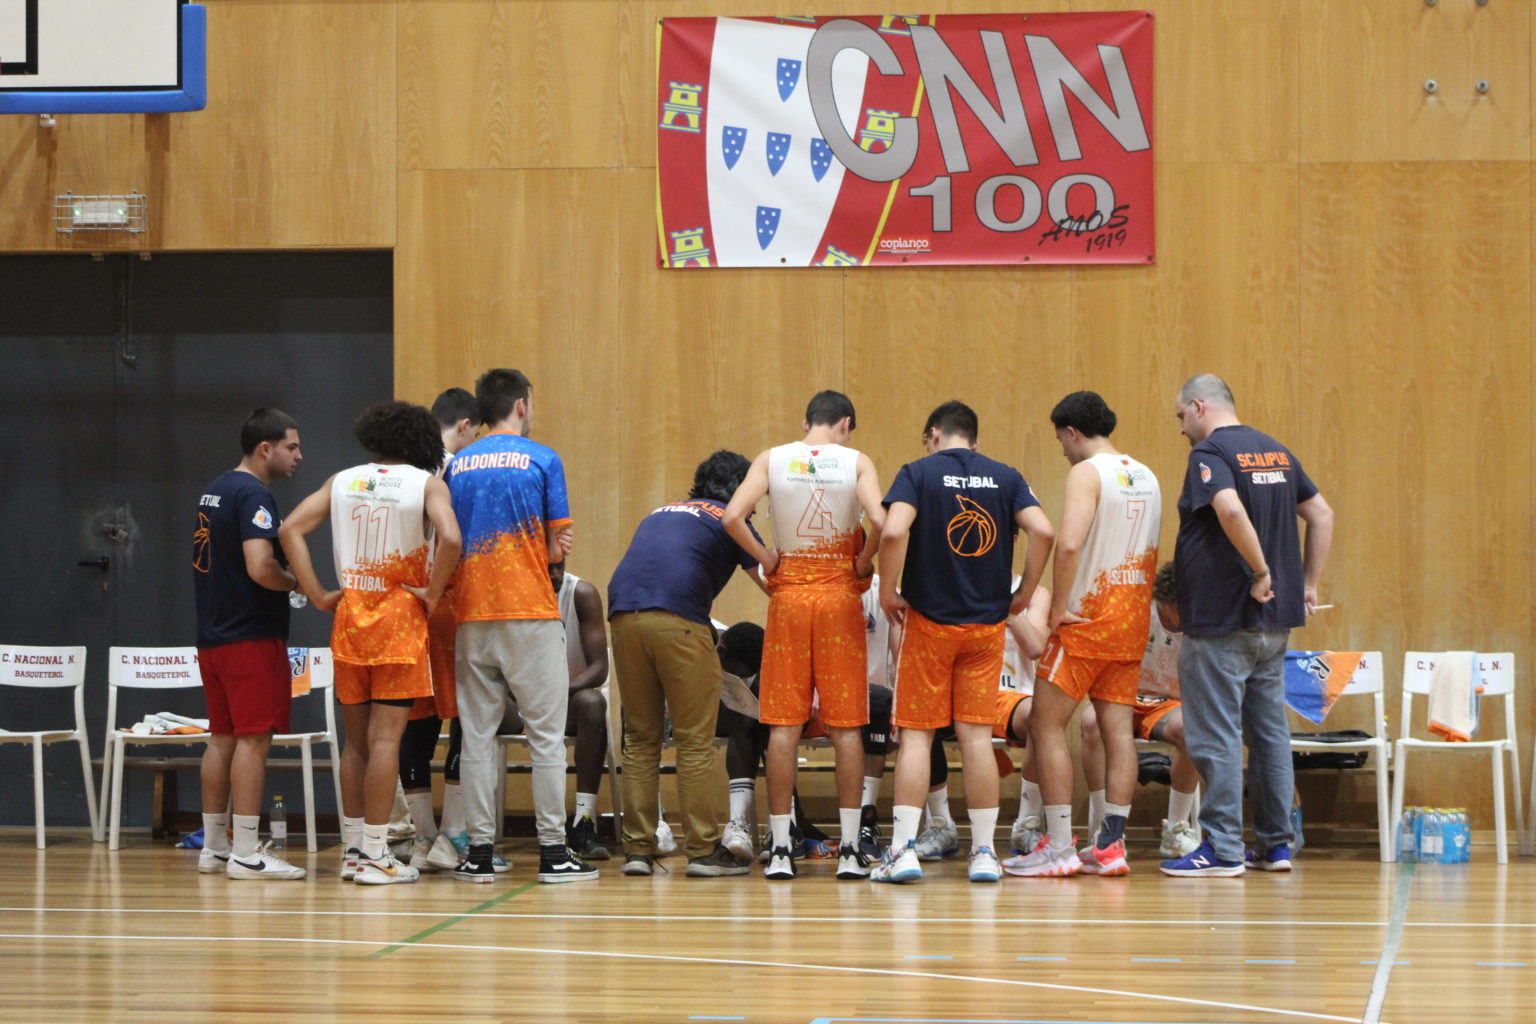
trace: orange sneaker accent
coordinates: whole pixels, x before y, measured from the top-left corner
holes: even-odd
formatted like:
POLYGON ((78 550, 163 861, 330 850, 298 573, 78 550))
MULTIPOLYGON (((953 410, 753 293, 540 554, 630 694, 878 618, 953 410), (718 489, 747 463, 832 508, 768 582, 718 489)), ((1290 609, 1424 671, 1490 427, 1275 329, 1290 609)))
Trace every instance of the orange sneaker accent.
POLYGON ((1108 848, 1100 849, 1093 844, 1078 853, 1083 873, 1108 877, 1129 875, 1129 871, 1123 839, 1114 841, 1108 848))

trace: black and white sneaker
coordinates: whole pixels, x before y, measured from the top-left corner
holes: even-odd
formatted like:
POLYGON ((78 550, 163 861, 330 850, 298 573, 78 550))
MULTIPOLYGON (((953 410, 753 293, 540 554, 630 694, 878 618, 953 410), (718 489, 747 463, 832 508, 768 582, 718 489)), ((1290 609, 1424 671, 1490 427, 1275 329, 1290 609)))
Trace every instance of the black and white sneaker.
POLYGON ((868 877, 871 871, 871 862, 861 849, 846 843, 840 847, 838 857, 839 861, 836 877, 842 880, 864 879, 868 877))
POLYGON ((764 873, 764 877, 769 880, 789 880, 795 878, 797 874, 797 868, 791 855, 790 849, 782 846, 772 848, 769 854, 769 858, 764 873))
POLYGON ((584 815, 567 826, 567 845, 578 857, 590 860, 610 860, 610 852, 599 840, 595 823, 590 816, 584 815))
POLYGON ((600 875, 597 869, 578 859, 568 847, 558 844, 540 846, 540 861, 537 879, 541 883, 550 884, 597 879, 600 875))
POLYGON ((858 842, 858 850, 871 862, 879 861, 881 855, 881 836, 876 809, 873 805, 866 805, 861 808, 861 818, 858 842))
POLYGON ((471 845, 464 859, 457 864, 453 871, 454 880, 475 883, 489 883, 495 880, 496 873, 493 861, 493 846, 489 844, 471 845))

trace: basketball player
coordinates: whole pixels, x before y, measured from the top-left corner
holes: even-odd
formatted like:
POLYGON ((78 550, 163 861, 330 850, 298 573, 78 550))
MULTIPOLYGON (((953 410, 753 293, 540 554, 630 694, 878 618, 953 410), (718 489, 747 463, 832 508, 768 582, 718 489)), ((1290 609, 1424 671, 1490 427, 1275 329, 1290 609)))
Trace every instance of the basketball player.
POLYGON ((273 733, 288 731, 292 690, 286 647, 290 613, 288 594, 297 582, 277 558, 278 509, 268 489, 271 480, 291 477, 302 460, 297 424, 285 413, 268 407, 253 411, 241 428, 241 462, 209 485, 199 500, 194 538, 194 585, 200 670, 209 713, 210 734, 200 768, 205 844, 199 856, 200 873, 225 873, 229 879, 301 880, 307 872, 258 846, 267 757, 273 733), (233 848, 228 838, 233 806, 233 848))
POLYGON ((902 467, 884 500, 888 510, 881 546, 881 603, 893 625, 904 628, 895 667, 896 695, 893 723, 902 731, 896 766, 893 841, 871 876, 872 881, 902 883, 923 877, 915 848, 935 731, 953 723, 960 745, 972 836, 969 876, 973 882, 996 882, 1002 877, 993 845, 1000 794, 991 743, 1008 616, 1024 611, 1033 596, 1050 551, 1053 529, 1025 480, 1016 470, 974 451, 979 429, 974 410, 953 400, 934 409, 922 431, 927 457, 902 467), (1028 545, 1022 583, 1009 598, 1016 527, 1026 530, 1028 545))
POLYGON ((840 824, 838 879, 867 878, 870 860, 859 850, 863 750, 859 729, 869 723, 865 624, 859 593, 867 589, 884 516, 876 470, 869 457, 845 445, 856 424, 854 406, 844 394, 829 390, 816 393, 806 408, 803 439, 761 452, 727 507, 723 524, 738 545, 760 563, 770 594, 760 686, 760 721, 770 727, 766 774, 770 830, 770 858, 764 873, 769 880, 790 880, 797 874, 790 848, 791 795, 794 788, 799 740, 812 712, 813 690, 819 699, 819 717, 834 748, 840 824), (771 502, 775 550, 768 550, 747 527, 747 519, 765 494, 771 502), (868 525, 861 538, 859 518, 861 508, 868 525))
POLYGON ((550 579, 555 591, 565 631, 569 689, 566 735, 576 737, 574 757, 576 780, 576 807, 567 828, 567 844, 580 859, 609 860, 609 850, 599 841, 596 828, 596 804, 606 759, 608 703, 603 690, 609 676, 607 631, 602 596, 592 583, 567 571, 564 560, 550 565, 550 579))
POLYGON ((373 460, 338 473, 300 504, 278 532, 297 579, 316 609, 335 612, 332 633, 336 696, 342 708, 345 735, 340 768, 343 803, 343 876, 368 885, 415 882, 419 869, 398 862, 387 845, 389 819, 398 779, 400 738, 415 699, 431 695, 427 621, 447 586, 459 555, 460 541, 446 486, 435 475, 443 459, 439 426, 427 409, 402 402, 385 402, 366 409, 355 424, 354 435, 373 460), (326 591, 316 575, 306 537, 329 518, 341 591, 326 591), (428 524, 435 533, 436 555, 429 566, 428 524), (355 829, 358 816, 363 819, 360 841, 355 829))
POLYGON ((1064 397, 1050 413, 1055 432, 1070 465, 1060 539, 1056 548, 1049 639, 1037 669, 1037 685, 1030 731, 1040 773, 1047 841, 1004 865, 1010 873, 1026 877, 1059 877, 1084 872, 1109 876, 1128 874, 1123 837, 1138 770, 1131 719, 1147 637, 1162 502, 1157 480, 1147 467, 1116 450, 1110 440, 1117 418, 1098 394, 1081 390, 1064 397), (1067 722, 1084 697, 1093 700, 1105 748, 1107 797, 1103 822, 1080 856, 1074 847, 1070 822, 1073 773, 1066 737, 1067 722))

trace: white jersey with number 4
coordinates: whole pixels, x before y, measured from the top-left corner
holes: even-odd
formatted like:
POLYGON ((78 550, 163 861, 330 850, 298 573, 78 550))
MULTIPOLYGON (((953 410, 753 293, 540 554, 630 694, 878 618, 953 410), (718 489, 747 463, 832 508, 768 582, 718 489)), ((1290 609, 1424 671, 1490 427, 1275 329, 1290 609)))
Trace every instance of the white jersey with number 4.
POLYGON ((859 525, 861 510, 856 491, 859 452, 840 445, 812 445, 795 441, 769 450, 768 489, 775 545, 782 558, 772 581, 779 584, 854 583, 853 562, 864 543, 859 525))
POLYGON ((1067 610, 1091 621, 1063 626, 1059 633, 1064 649, 1082 658, 1140 661, 1145 645, 1151 608, 1151 594, 1156 568, 1161 515, 1160 487, 1154 474, 1144 465, 1124 454, 1100 453, 1086 460, 1099 474, 1099 502, 1087 537, 1079 555, 1075 576, 1068 595, 1067 610))

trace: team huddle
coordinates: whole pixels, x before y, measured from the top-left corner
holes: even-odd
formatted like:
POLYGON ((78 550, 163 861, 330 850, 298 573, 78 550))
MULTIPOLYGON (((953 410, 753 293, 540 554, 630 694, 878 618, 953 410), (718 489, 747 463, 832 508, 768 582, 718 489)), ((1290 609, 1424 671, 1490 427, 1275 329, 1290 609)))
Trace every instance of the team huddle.
POLYGON ((608 584, 606 626, 597 589, 564 571, 573 526, 560 456, 529 438, 534 403, 528 378, 516 370, 490 370, 470 394, 451 388, 429 410, 396 401, 367 409, 355 431, 373 461, 337 473, 280 523, 266 484, 299 464, 297 425, 276 410, 258 410, 242 431, 243 461, 200 500, 199 643, 213 736, 204 765, 205 844, 199 869, 239 878, 302 878, 305 872, 257 843, 266 740, 287 728, 287 590, 334 614, 332 648, 346 737, 342 758, 343 877, 364 885, 412 882, 425 870, 486 883, 507 867, 493 849, 500 816, 497 733, 521 731, 530 746, 541 883, 597 878, 592 862, 610 857, 593 824, 606 738, 608 643, 622 712, 623 874, 649 876, 675 844, 658 802, 661 746, 674 743, 687 876, 744 875, 759 858, 767 880, 793 880, 804 857, 836 859, 836 878, 907 884, 923 878, 923 863, 959 853, 959 834, 948 807, 946 740, 958 744, 970 827, 969 880, 1129 873, 1124 837, 1138 770, 1137 737, 1175 746, 1161 871, 1179 877, 1290 869, 1290 759, 1279 677, 1289 628, 1305 624, 1331 540, 1332 513, 1290 452, 1237 420, 1229 389, 1207 374, 1181 388, 1176 415, 1191 444, 1175 562, 1158 567, 1162 493, 1152 470, 1112 445, 1116 416, 1095 392, 1068 394, 1049 415, 1069 468, 1063 514, 1054 526, 1020 471, 979 453, 977 414, 957 400, 938 406, 922 427, 926 456, 901 467, 886 490, 870 457, 849 445, 857 414, 846 395, 824 390, 809 401, 800 439, 747 458, 719 450, 698 465, 690 494, 645 516, 608 584), (840 833, 833 842, 806 820, 795 792, 799 745, 813 734, 833 747, 840 833), (738 569, 768 594, 767 623, 717 631, 710 607, 738 569), (996 852, 1001 774, 1013 765, 993 740, 1023 748, 1021 797, 1005 860, 996 852), (1085 846, 1074 842, 1069 723, 1079 714, 1091 811, 1085 846), (339 589, 320 583, 305 538, 329 519, 339 589), (387 831, 399 783, 419 832, 408 855, 392 852, 387 831), (435 821, 429 772, 444 718, 452 720, 442 821, 435 821), (889 842, 882 844, 877 797, 891 749, 896 762, 889 842), (731 819, 717 821, 716 736, 726 736, 731 819), (759 851, 752 803, 759 764, 767 778, 768 834, 759 851), (1242 808, 1245 739, 1257 848, 1243 851, 1242 808), (566 736, 576 736, 577 809, 566 814, 566 736), (759 535, 752 518, 767 498, 772 529, 759 535))

